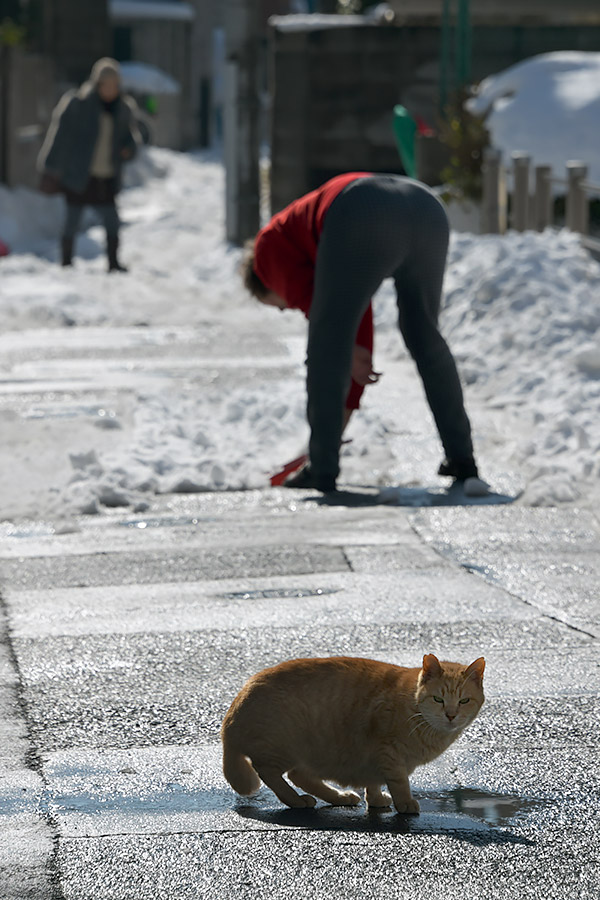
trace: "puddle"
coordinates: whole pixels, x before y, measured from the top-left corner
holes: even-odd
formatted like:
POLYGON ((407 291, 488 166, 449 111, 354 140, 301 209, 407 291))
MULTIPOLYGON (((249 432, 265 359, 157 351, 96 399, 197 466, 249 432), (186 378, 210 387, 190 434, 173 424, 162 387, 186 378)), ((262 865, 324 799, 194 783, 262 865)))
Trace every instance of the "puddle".
POLYGON ((421 807, 419 816, 400 815, 393 809, 366 809, 364 804, 357 807, 333 807, 320 804, 314 809, 272 808, 272 795, 266 796, 260 803, 261 795, 254 801, 237 801, 235 810, 241 817, 273 826, 311 830, 331 830, 369 833, 424 834, 444 834, 476 844, 517 844, 532 845, 530 839, 512 830, 523 818, 541 807, 542 802, 513 795, 499 795, 461 788, 436 794, 415 792, 421 807))
POLYGON ((119 527, 143 529, 149 528, 194 526, 203 523, 217 521, 217 518, 209 516, 203 517, 188 517, 181 516, 177 517, 158 517, 152 518, 146 517, 138 519, 130 519, 122 520, 116 523, 119 527))
MULTIPOLYGON (((384 826, 400 821, 411 824, 411 830, 429 830, 433 826, 447 830, 487 830, 491 826, 502 826, 513 825, 542 806, 544 801, 507 794, 498 794, 467 788, 456 788, 450 791, 432 792, 414 792, 421 806, 420 816, 400 816, 393 809, 367 810, 363 804, 357 807, 330 807, 319 802, 316 813, 327 817, 324 823, 312 822, 312 827, 348 827, 350 822, 362 821, 365 830, 380 830, 384 826)), ((277 816, 282 812, 286 817, 289 813, 302 814, 300 827, 311 827, 310 815, 314 810, 282 810, 264 809, 263 804, 271 799, 272 795, 263 788, 253 803, 238 801, 237 811, 242 815, 254 818, 277 816)))
POLYGON ((421 795, 421 807, 428 807, 430 802, 443 813, 462 814, 491 825, 498 826, 509 824, 540 807, 540 801, 513 795, 495 794, 468 788, 457 788, 451 791, 435 794, 427 794, 421 795))
POLYGON ((36 523, 29 525, 10 526, 5 529, 3 528, 1 532, 5 537, 13 539, 33 539, 43 537, 52 536, 57 533, 56 527, 50 524, 44 523, 36 523))
POLYGON ((222 594, 214 595, 215 599, 238 600, 277 599, 299 599, 307 597, 330 595, 339 592, 341 588, 318 588, 314 589, 306 588, 283 588, 281 589, 260 589, 249 591, 231 592, 222 594))
POLYGON ((261 827, 362 832, 385 832, 407 834, 449 834, 477 843, 532 843, 529 839, 510 830, 510 826, 514 826, 544 805, 544 801, 507 794, 497 794, 465 788, 436 792, 415 792, 421 806, 421 813, 417 816, 400 815, 392 809, 367 809, 363 803, 356 807, 331 807, 320 801, 315 809, 290 809, 282 805, 264 785, 255 797, 243 800, 228 789, 203 790, 174 780, 154 789, 147 783, 134 792, 125 781, 111 791, 79 790, 75 792, 48 794, 44 805, 56 817, 98 816, 125 817, 129 820, 142 816, 193 817, 188 824, 201 829, 206 827, 209 819, 211 828, 222 826, 224 819, 239 818, 256 823, 261 827))
POLYGON ((457 506, 473 506, 507 504, 513 503, 517 499, 517 495, 509 495, 492 491, 482 496, 467 496, 459 483, 454 483, 450 488, 405 487, 385 488, 380 491, 380 502, 385 505, 414 507, 457 506))
POLYGON ((116 421, 116 412, 99 405, 69 404, 63 404, 49 405, 31 407, 21 415, 26 419, 74 418, 82 416, 90 417, 107 422, 112 421, 116 421))

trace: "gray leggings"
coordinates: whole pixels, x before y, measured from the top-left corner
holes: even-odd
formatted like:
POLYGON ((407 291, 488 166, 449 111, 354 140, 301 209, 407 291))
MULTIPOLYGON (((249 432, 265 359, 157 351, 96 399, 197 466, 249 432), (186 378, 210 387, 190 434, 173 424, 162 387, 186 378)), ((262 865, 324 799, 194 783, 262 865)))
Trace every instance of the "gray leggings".
POLYGON ((400 332, 417 367, 447 457, 454 460, 473 456, 470 424, 464 406, 462 389, 452 353, 437 327, 449 233, 445 209, 429 188, 409 179, 393 175, 374 175, 351 182, 334 201, 326 215, 317 253, 314 293, 310 312, 307 363, 308 417, 311 433, 309 449, 312 470, 316 476, 337 477, 339 470, 339 450, 343 425, 343 407, 350 383, 353 348, 358 325, 374 293, 386 277, 394 277, 397 296, 400 332))

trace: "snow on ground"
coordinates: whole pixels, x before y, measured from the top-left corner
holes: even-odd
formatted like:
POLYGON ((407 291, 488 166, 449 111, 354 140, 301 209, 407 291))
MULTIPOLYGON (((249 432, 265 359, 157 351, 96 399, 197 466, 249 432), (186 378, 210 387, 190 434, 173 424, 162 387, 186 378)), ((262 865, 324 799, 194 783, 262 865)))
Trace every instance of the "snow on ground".
MULTIPOLYGON (((218 158, 152 149, 128 176, 131 186, 119 198, 123 221, 123 256, 132 269, 128 275, 106 275, 102 231, 94 223, 78 241, 76 268, 67 271, 56 265, 59 225, 55 201, 30 192, 0 192, 0 209, 13 211, 0 217, 0 237, 12 243, 13 253, 0 261, 0 351, 13 365, 4 375, 8 390, 20 379, 72 379, 72 392, 91 371, 104 392, 95 407, 89 396, 79 418, 57 418, 64 405, 33 391, 0 412, 3 437, 0 455, 3 518, 42 516, 52 509, 95 512, 105 506, 126 505, 142 510, 154 493, 265 487, 268 473, 298 451, 308 435, 304 418, 304 321, 300 313, 280 313, 257 305, 241 289, 237 273, 240 251, 225 244, 223 216, 224 174, 218 158), (30 466, 30 484, 15 488, 18 466, 30 466), (29 458, 22 443, 28 433, 36 445, 29 458), (51 442, 61 443, 62 470, 51 442)), ((600 472, 600 265, 588 256, 573 233, 551 231, 497 236, 453 234, 446 277, 443 328, 459 360, 483 474, 492 482, 503 467, 519 472, 525 504, 596 503, 600 472)), ((407 475, 407 444, 395 444, 390 436, 403 425, 396 396, 383 383, 368 389, 364 411, 353 427, 354 440, 344 453, 344 469, 361 484, 398 485, 407 475)), ((384 370, 391 387, 393 371, 419 385, 405 359, 396 330, 392 285, 386 282, 376 297, 377 340, 376 367, 384 370)), ((428 472, 433 475, 441 454, 431 429, 426 435, 428 472)))
POLYGON ((506 162, 514 150, 530 153, 534 165, 551 165, 555 176, 564 178, 566 161, 578 159, 589 165, 588 178, 600 185, 600 52, 560 51, 541 55, 528 59, 483 80, 479 86, 477 95, 466 103, 469 110, 476 114, 486 114, 486 124, 490 131, 493 145, 502 151, 506 162))

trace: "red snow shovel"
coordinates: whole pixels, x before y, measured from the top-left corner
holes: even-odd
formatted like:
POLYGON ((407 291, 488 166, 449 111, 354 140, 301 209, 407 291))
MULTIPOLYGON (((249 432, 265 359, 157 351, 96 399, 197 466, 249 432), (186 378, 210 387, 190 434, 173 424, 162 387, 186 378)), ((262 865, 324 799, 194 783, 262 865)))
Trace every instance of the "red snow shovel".
POLYGON ((308 454, 305 453, 295 459, 290 461, 284 465, 282 469, 277 472, 270 477, 270 482, 271 486, 278 486, 282 485, 286 478, 291 474, 299 469, 308 459, 308 454))
MULTIPOLYGON (((308 461, 308 454, 304 453, 298 457, 286 463, 282 468, 282 469, 270 476, 270 482, 271 486, 278 486, 282 485, 286 478, 294 472, 296 471, 308 461)), ((347 439, 342 441, 342 445, 350 443, 352 439, 347 439)))

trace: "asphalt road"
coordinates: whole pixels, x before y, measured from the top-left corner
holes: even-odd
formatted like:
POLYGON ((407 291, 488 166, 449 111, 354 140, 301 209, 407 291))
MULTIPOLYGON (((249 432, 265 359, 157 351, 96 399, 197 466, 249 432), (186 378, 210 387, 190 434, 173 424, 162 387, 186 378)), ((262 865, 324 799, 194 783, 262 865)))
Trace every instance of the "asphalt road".
POLYGON ((80 519, 78 530, 63 535, 24 525, 0 543, 3 579, 2 701, 0 897, 78 900, 145 900, 149 898, 411 898, 596 898, 600 872, 598 817, 600 570, 598 518, 591 512, 511 506, 404 508, 367 503, 328 505, 309 493, 276 490, 225 495, 197 495, 162 501, 145 517, 121 511, 80 519), (237 798, 221 775, 218 731, 225 709, 247 676, 262 667, 293 656, 356 654, 412 665, 429 652, 467 662, 482 654, 487 658, 485 706, 476 722, 441 759, 417 771, 411 780, 423 811, 418 818, 357 808, 289 811, 265 788, 252 800, 237 798))

